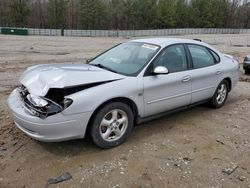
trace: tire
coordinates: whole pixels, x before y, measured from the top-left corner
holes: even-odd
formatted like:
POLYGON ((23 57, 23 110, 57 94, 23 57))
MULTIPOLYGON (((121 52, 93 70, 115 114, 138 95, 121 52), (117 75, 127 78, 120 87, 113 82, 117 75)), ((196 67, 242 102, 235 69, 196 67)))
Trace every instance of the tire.
POLYGON ((245 69, 245 74, 250 74, 250 69, 245 69))
POLYGON ((123 143, 130 133, 132 129, 134 120, 134 116, 132 111, 131 109, 127 104, 119 102, 113 102, 106 105, 98 111, 94 118, 90 131, 90 133, 92 140, 97 146, 101 148, 106 148, 104 149, 115 147, 123 143))
POLYGON ((229 86, 228 81, 224 80, 223 80, 218 86, 215 92, 213 98, 212 96, 211 103, 210 101, 212 107, 215 108, 221 108, 225 103, 227 99, 229 90, 229 86))

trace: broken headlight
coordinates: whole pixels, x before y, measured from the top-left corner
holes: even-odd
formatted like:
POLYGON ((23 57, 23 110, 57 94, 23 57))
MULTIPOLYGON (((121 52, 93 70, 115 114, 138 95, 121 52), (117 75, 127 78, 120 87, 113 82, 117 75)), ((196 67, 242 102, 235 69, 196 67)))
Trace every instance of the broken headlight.
POLYGON ((35 116, 37 116, 43 119, 51 115, 53 115, 61 112, 68 107, 73 103, 73 100, 68 98, 64 98, 60 101, 62 102, 56 102, 50 99, 43 97, 42 97, 28 93, 28 91, 22 88, 21 89, 20 93, 22 100, 23 100, 25 109, 30 113, 35 116))
POLYGON ((27 97, 27 98, 34 106, 39 107, 44 107, 48 105, 49 104, 48 101, 47 101, 40 97, 32 94, 28 94, 27 97))

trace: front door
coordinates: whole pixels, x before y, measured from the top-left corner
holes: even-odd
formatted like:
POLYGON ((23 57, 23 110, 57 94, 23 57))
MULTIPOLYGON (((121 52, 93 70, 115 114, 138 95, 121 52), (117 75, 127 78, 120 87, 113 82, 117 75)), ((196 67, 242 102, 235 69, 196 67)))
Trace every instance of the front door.
POLYGON ((188 65, 184 46, 181 44, 175 44, 177 45, 172 45, 163 50, 160 54, 152 63, 146 73, 144 79, 144 99, 145 117, 177 108, 183 106, 189 105, 191 101, 191 84, 192 78, 190 72, 192 70, 188 70, 188 65), (169 72, 168 74, 157 75, 151 74, 156 66, 163 66, 167 68, 169 72))

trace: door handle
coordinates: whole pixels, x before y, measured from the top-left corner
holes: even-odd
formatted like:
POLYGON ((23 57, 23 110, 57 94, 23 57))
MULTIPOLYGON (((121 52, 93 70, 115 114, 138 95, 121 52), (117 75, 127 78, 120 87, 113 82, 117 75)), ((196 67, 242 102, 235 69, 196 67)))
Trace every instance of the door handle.
POLYGON ((191 80, 191 76, 185 76, 182 80, 182 82, 189 82, 191 80))
POLYGON ((218 71, 217 70, 216 75, 218 75, 222 74, 222 71, 218 71))

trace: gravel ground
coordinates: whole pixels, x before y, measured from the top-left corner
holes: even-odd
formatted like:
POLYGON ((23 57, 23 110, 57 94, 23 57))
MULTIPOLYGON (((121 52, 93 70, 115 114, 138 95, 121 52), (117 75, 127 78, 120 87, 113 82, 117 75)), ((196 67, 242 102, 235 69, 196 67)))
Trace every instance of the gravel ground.
MULTIPOLYGON (((116 44, 128 40, 121 38, 84 38, 50 37, 20 36, 8 36, 0 35, 0 173, 0 187, 44 187, 48 179, 56 177, 68 172, 72 175, 72 179, 49 187, 102 187, 121 188, 133 187, 137 188, 170 187, 250 187, 250 76, 243 75, 242 69, 240 81, 236 87, 230 94, 228 101, 223 108, 215 110, 203 105, 146 123, 135 127, 127 141, 122 145, 114 149, 102 150, 93 145, 89 139, 78 140, 59 143, 41 143, 29 138, 16 128, 7 111, 6 100, 10 91, 18 85, 18 78, 23 70, 29 66, 43 63, 80 62, 95 55, 116 44)), ((215 47, 224 52, 236 56, 241 63, 246 54, 250 52, 250 48, 216 45, 215 47)), ((212 39, 214 35, 204 35, 202 36, 185 36, 185 37, 212 39)), ((233 39, 240 38, 240 35, 235 35, 233 39)))

